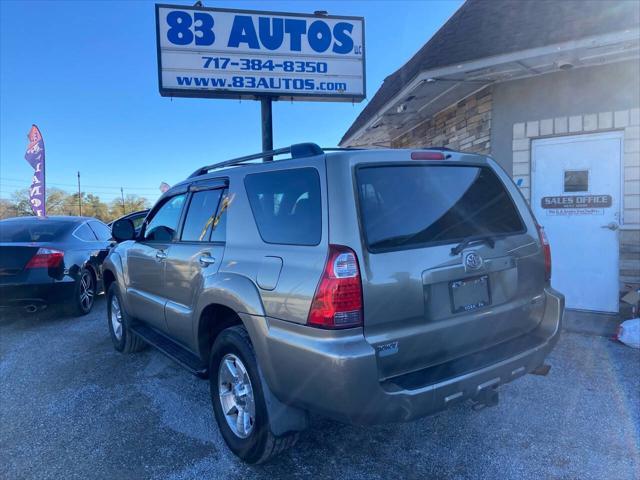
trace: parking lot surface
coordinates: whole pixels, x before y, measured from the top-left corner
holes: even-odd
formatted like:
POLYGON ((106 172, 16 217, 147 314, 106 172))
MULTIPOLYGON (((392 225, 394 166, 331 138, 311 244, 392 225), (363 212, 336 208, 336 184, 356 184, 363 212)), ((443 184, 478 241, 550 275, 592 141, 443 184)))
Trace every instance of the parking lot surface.
POLYGON ((435 416, 410 423, 358 428, 315 417, 295 448, 268 464, 250 467, 237 460, 225 447, 210 409, 208 382, 192 376, 153 349, 125 357, 113 350, 108 335, 104 299, 99 299, 91 315, 74 319, 53 310, 35 315, 4 315, 0 321, 0 476, 7 479, 30 478, 213 478, 217 479, 264 478, 406 478, 629 479, 640 478, 640 353, 605 338, 566 332, 548 361, 552 368, 547 377, 529 375, 500 389, 500 405, 475 412, 465 404, 435 416))

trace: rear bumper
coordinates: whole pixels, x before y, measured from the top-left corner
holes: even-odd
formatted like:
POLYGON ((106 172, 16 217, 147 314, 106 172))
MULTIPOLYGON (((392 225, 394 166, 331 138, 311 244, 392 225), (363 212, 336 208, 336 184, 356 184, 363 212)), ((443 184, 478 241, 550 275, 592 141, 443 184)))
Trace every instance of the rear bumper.
POLYGON ((75 289, 75 281, 70 277, 67 279, 50 283, 34 284, 10 284, 0 285, 0 308, 5 308, 24 307, 29 305, 33 305, 39 307, 46 305, 63 303, 73 297, 75 289))
POLYGON ((271 390, 284 403, 354 424, 370 424, 411 420, 437 412, 463 400, 477 397, 487 390, 509 382, 531 371, 540 365, 558 341, 564 309, 564 296, 550 288, 545 291, 546 303, 543 319, 538 327, 527 335, 475 355, 456 360, 448 364, 379 382, 375 350, 365 340, 360 330, 328 332, 276 320, 261 321, 256 317, 245 316, 244 320, 250 332, 263 373, 271 390))

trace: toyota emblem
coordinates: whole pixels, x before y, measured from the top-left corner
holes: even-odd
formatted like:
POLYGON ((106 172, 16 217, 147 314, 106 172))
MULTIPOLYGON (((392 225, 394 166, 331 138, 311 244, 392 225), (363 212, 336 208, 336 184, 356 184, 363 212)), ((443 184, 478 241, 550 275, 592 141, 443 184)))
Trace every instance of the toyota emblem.
POLYGON ((474 251, 464 253, 463 263, 466 271, 473 270, 477 270, 482 267, 484 262, 482 257, 474 251))

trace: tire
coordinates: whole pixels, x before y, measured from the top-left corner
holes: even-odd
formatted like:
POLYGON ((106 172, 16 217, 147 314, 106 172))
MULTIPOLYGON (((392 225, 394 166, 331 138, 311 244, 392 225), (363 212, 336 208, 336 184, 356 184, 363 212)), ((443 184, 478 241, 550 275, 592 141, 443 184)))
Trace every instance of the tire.
POLYGON ((247 331, 241 326, 233 326, 222 331, 218 336, 211 350, 209 366, 209 377, 212 403, 215 417, 226 444, 233 453, 245 462, 252 464, 263 463, 294 445, 298 438, 298 432, 293 432, 277 437, 270 431, 268 413, 259 374, 256 356, 247 331), (229 411, 236 410, 235 420, 241 412, 235 406, 230 410, 228 405, 241 402, 242 411, 251 413, 251 403, 253 403, 253 415, 249 428, 245 428, 245 422, 233 421, 234 415, 226 416, 223 410, 223 401, 229 411), (227 380, 239 380, 236 387, 244 394, 247 378, 254 402, 241 395, 236 396, 232 392, 233 388, 227 380), (223 400, 220 393, 228 384, 230 388, 227 394, 227 398, 223 400), (232 373, 233 368, 227 367, 229 361, 236 369, 236 377, 232 373))
POLYGON ((116 350, 123 353, 134 353, 140 351, 146 347, 146 343, 139 337, 132 332, 128 327, 130 319, 123 306, 121 295, 117 285, 114 281, 110 287, 107 294, 107 321, 111 339, 116 350))
POLYGON ((97 287, 96 277, 90 269, 82 267, 78 274, 78 278, 75 283, 74 293, 70 310, 73 315, 80 316, 87 315, 92 309, 94 304, 97 287))

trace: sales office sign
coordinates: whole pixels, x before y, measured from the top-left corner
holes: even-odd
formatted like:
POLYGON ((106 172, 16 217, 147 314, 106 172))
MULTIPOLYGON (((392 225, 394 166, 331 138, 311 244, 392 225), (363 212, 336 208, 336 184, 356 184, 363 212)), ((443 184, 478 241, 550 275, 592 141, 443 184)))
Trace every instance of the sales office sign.
POLYGON ((549 196, 541 198, 541 207, 546 210, 548 215, 562 215, 566 216, 589 215, 604 215, 604 209, 612 206, 613 200, 611 195, 605 194, 603 195, 589 195, 549 196))
POLYGON ((293 100, 360 101, 365 98, 364 18, 360 17, 341 17, 325 15, 309 15, 182 6, 156 5, 156 28, 160 93, 164 96, 179 96, 225 98, 251 98, 269 96, 293 100))

